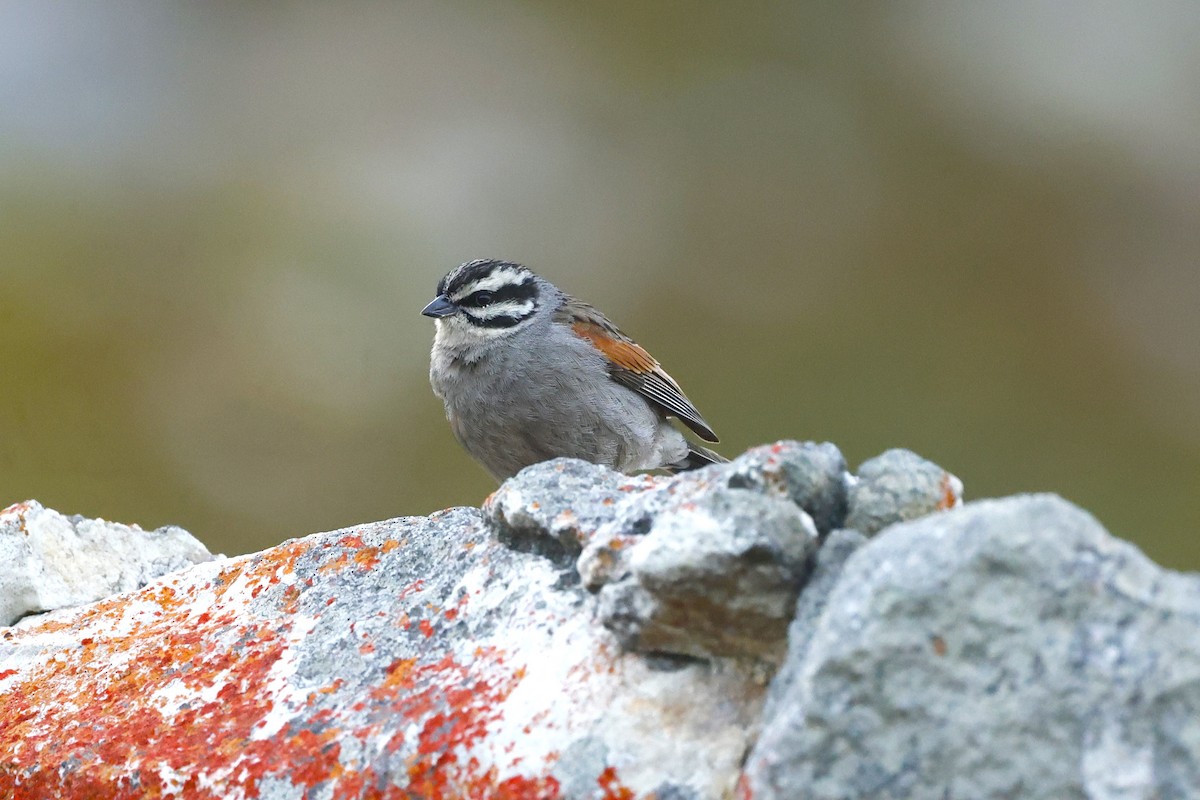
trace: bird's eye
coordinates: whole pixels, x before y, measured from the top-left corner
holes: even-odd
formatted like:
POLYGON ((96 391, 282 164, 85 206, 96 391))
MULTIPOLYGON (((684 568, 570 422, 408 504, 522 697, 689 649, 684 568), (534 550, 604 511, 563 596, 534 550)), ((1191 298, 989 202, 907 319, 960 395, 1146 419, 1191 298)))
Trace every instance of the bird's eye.
POLYGON ((474 298, 476 306, 486 306, 491 304, 494 302, 494 298, 491 292, 485 291, 481 291, 474 294, 474 298))

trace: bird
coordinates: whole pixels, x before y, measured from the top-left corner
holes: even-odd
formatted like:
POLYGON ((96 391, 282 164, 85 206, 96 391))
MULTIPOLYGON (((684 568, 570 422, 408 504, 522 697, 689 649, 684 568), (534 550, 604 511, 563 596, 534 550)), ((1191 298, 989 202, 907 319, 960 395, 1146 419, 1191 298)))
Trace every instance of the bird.
POLYGON ((715 432, 661 364, 594 307, 571 296, 518 262, 478 258, 451 269, 437 284, 436 296, 420 313, 436 320, 430 363, 430 380, 434 393, 442 400, 453 435, 499 484, 529 465, 559 457, 577 458, 627 473, 645 470, 685 471, 728 460, 713 451, 689 440, 668 420, 672 416, 706 442, 719 442, 715 432))

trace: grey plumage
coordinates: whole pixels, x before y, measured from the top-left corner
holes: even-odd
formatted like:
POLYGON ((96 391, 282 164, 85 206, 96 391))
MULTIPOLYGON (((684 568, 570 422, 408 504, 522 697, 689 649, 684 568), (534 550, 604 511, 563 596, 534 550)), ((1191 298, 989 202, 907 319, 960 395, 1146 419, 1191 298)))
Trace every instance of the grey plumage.
POLYGON ((443 402, 452 430, 462 446, 500 482, 528 465, 559 456, 579 458, 627 472, 646 469, 688 469, 725 459, 709 450, 692 444, 666 420, 668 414, 678 416, 701 435, 715 442, 716 437, 688 399, 653 358, 592 307, 579 302, 520 265, 498 261, 474 261, 456 267, 438 284, 438 297, 422 312, 437 319, 429 373, 433 390, 443 402))

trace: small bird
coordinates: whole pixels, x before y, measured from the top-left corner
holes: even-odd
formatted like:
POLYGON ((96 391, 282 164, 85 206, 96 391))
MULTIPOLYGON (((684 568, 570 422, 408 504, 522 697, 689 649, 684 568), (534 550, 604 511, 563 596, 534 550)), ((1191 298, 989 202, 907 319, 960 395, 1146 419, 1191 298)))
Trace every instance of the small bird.
POLYGON ((717 436, 677 384, 648 352, 620 331, 598 310, 568 295, 520 264, 497 260, 472 260, 453 269, 439 281, 436 297, 421 312, 435 319, 436 330, 431 355, 430 379, 434 392, 443 402, 452 431, 464 448, 500 483, 526 466, 556 457, 574 457, 626 472, 656 469, 679 471, 727 461, 717 453, 688 441, 666 418, 673 415, 705 441, 718 442, 717 436))

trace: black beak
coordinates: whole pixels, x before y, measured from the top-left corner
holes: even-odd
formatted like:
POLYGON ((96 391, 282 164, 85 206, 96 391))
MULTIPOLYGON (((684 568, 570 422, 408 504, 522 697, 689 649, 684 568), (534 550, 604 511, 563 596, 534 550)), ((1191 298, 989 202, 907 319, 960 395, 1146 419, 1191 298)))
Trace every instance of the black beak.
POLYGON ((459 312, 459 308, 444 295, 439 295, 424 308, 421 313, 426 316, 434 318, 439 318, 449 316, 459 312))

